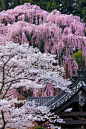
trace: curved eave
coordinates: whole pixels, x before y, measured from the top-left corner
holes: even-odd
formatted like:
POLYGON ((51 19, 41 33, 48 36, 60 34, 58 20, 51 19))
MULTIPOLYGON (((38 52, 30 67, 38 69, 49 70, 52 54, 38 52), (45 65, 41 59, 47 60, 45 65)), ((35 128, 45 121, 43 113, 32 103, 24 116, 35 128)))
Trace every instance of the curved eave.
POLYGON ((82 80, 78 80, 69 87, 70 91, 71 92, 62 91, 48 102, 43 105, 46 106, 50 108, 50 110, 55 110, 55 108, 57 108, 61 106, 69 100, 76 94, 77 94, 77 92, 81 89, 79 88, 84 88, 82 89, 86 91, 86 81, 81 79, 82 80))

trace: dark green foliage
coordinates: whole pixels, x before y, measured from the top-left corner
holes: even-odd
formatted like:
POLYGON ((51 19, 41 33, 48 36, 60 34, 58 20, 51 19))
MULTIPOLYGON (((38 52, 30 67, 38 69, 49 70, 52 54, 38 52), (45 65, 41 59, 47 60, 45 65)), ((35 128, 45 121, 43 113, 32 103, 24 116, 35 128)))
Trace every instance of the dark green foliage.
POLYGON ((85 23, 86 21, 86 0, 61 0, 61 5, 62 3, 61 8, 61 12, 65 14, 65 13, 68 14, 73 14, 81 17, 81 19, 82 17, 85 23))
POLYGON ((28 2, 28 0, 20 0, 20 5, 25 4, 23 3, 28 2))
POLYGON ((45 129, 43 127, 39 126, 40 127, 35 127, 35 129, 45 129))
POLYGON ((61 11, 62 13, 67 14, 74 13, 75 12, 74 7, 73 3, 74 5, 74 0, 62 0, 61 3, 61 11), (74 11, 74 12, 73 13, 73 11, 74 11))
POLYGON ((86 0, 76 0, 76 12, 75 10, 76 14, 76 15, 81 16, 79 17, 83 18, 84 22, 86 22, 86 0))
POLYGON ((3 10, 5 10, 5 4, 4 0, 0 0, 0 11, 3 10))

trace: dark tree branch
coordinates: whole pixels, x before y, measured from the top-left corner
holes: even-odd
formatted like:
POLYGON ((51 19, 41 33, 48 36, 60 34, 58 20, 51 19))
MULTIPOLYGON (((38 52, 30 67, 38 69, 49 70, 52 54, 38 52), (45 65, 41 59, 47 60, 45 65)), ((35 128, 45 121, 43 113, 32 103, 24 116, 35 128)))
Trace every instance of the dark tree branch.
POLYGON ((27 77, 22 77, 24 78, 13 79, 7 82, 4 83, 6 84, 12 82, 16 82, 14 83, 19 82, 19 80, 23 79, 27 79, 27 77))
POLYGON ((5 122, 4 115, 3 111, 1 111, 3 123, 3 125, 2 129, 5 129, 5 126, 7 122, 5 122))
POLYGON ((2 100, 4 98, 7 93, 7 92, 11 86, 13 82, 13 80, 9 85, 4 93, 1 98, 2 100))
POLYGON ((4 86, 4 65, 2 71, 3 75, 1 76, 3 76, 1 89, 0 90, 0 95, 4 86))

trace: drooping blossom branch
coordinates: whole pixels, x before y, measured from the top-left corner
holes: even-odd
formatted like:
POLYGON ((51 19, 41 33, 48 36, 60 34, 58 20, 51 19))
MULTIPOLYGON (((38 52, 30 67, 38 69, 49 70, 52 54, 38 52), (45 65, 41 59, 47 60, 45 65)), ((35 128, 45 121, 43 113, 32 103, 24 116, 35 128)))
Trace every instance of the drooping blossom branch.
POLYGON ((86 39, 84 31, 85 29, 85 24, 78 16, 74 16, 71 14, 69 15, 63 14, 62 15, 60 11, 54 10, 50 13, 46 11, 41 9, 40 7, 35 5, 31 5, 30 3, 26 3, 23 5, 21 5, 9 10, 0 12, 0 34, 0 38, 1 44, 5 44, 5 41, 13 41, 13 42, 22 44, 25 42, 26 42, 35 47, 38 47, 41 52, 49 53, 53 54, 57 54, 58 57, 61 65, 65 68, 67 63, 69 68, 68 70, 70 74, 71 78, 74 71, 75 74, 77 71, 77 63, 75 63, 73 59, 70 59, 70 57, 72 58, 74 52, 82 49, 82 52, 85 50, 83 49, 86 45, 86 39))

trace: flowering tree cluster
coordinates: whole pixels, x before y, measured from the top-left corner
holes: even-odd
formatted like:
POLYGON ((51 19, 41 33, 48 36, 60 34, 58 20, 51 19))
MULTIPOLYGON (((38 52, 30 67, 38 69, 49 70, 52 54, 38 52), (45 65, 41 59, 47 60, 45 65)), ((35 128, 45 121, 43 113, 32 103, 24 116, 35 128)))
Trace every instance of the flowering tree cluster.
MULTIPOLYGON (((49 114, 49 109, 45 109, 48 107, 40 107, 40 108, 35 106, 34 102, 26 102, 22 100, 23 101, 19 101, 16 99, 12 98, 11 94, 9 95, 10 96, 10 99, 7 94, 10 90, 18 89, 20 88, 23 90, 28 90, 29 88, 36 89, 47 87, 48 84, 52 85, 54 87, 59 87, 63 89, 67 89, 66 86, 66 85, 70 84, 70 80, 69 82, 68 79, 65 79, 62 77, 65 73, 64 68, 59 66, 58 64, 58 60, 55 60, 55 56, 57 55, 45 54, 47 53, 42 54, 37 48, 30 47, 29 44, 25 43, 20 45, 17 43, 13 43, 11 40, 10 42, 6 42, 5 45, 0 45, 0 109, 1 113, 0 126, 4 127, 2 128, 13 127, 17 128, 18 127, 22 129, 24 128, 24 129, 28 127, 28 126, 32 126, 32 123, 30 122, 37 120, 37 121, 41 121, 46 120, 46 119, 50 121, 47 115, 49 114), (19 104, 17 103, 22 103, 22 106, 18 109, 17 107, 16 109, 16 104, 19 104)), ((52 94, 52 90, 50 90, 50 94, 52 94)))
MULTIPOLYGON (((18 89, 19 87, 25 88, 23 89, 27 90, 30 88, 35 89, 47 87, 48 84, 52 85, 54 87, 63 87, 63 88, 67 85, 68 85, 67 80, 63 79, 63 77, 65 73, 64 68, 59 66, 58 64, 58 60, 56 60, 53 58, 57 55, 45 54, 47 53, 42 54, 37 48, 29 47, 29 45, 24 43, 24 44, 21 45, 13 43, 14 42, 8 42, 4 45, 6 46, 0 45, 0 82, 0 93, 3 93, 3 97, 1 98, 4 98, 6 94, 9 89, 11 90, 11 88, 18 89), (3 91, 6 90, 5 92, 3 91), (12 84, 12 87, 11 86, 12 84)), ((53 94, 52 88, 47 95, 51 94, 51 96, 53 96, 52 92, 53 94)))
POLYGON ((44 106, 37 107, 34 102, 33 100, 33 102, 19 101, 18 100, 13 98, 14 99, 12 99, 8 101, 7 99, 5 100, 0 100, 0 128, 5 129, 10 128, 14 127, 12 128, 18 129, 16 128, 23 129, 27 129, 27 127, 34 127, 34 121, 41 122, 48 120, 49 122, 53 123, 52 117, 53 118, 55 118, 55 121, 60 122, 64 121, 52 113, 50 111, 48 107, 44 106), (15 105, 16 103, 18 104, 22 103, 23 104, 25 104, 19 108, 15 108, 15 105))
POLYGON ((83 52, 85 57, 84 47, 86 46, 86 38, 84 33, 85 27, 85 25, 81 19, 80 21, 80 17, 76 16, 71 15, 73 14, 68 15, 62 14, 59 11, 55 10, 54 10, 50 13, 44 10, 40 9, 40 7, 35 5, 31 5, 30 3, 26 3, 23 5, 21 5, 9 10, 0 12, 0 43, 4 45, 5 41, 13 41, 13 42, 22 44, 25 42, 26 42, 35 47, 38 47, 41 52, 49 53, 53 54, 57 54, 60 64, 61 64, 66 68, 67 68, 71 76, 72 76, 73 72, 76 73, 76 69, 78 68, 77 62, 73 61, 72 57, 73 53, 77 51, 82 49, 82 54, 83 52))
POLYGON ((12 99, 8 101, 7 99, 3 100, 0 100, 0 128, 3 129, 12 128, 12 127, 16 129, 18 128, 19 129, 27 129, 29 127, 34 127, 34 123, 35 121, 41 124, 46 121, 49 121, 51 124, 50 123, 51 127, 57 128, 59 129, 59 127, 58 126, 54 126, 55 121, 56 122, 60 123, 65 121, 64 120, 60 118, 58 117, 60 116, 54 115, 56 114, 50 112, 49 108, 45 106, 38 106, 38 107, 36 106, 34 101, 32 102, 24 101, 20 100, 22 101, 17 101, 19 100, 12 98, 14 99, 12 99), (17 103, 18 104, 22 103, 24 105, 19 108, 15 108, 15 104, 17 103))

